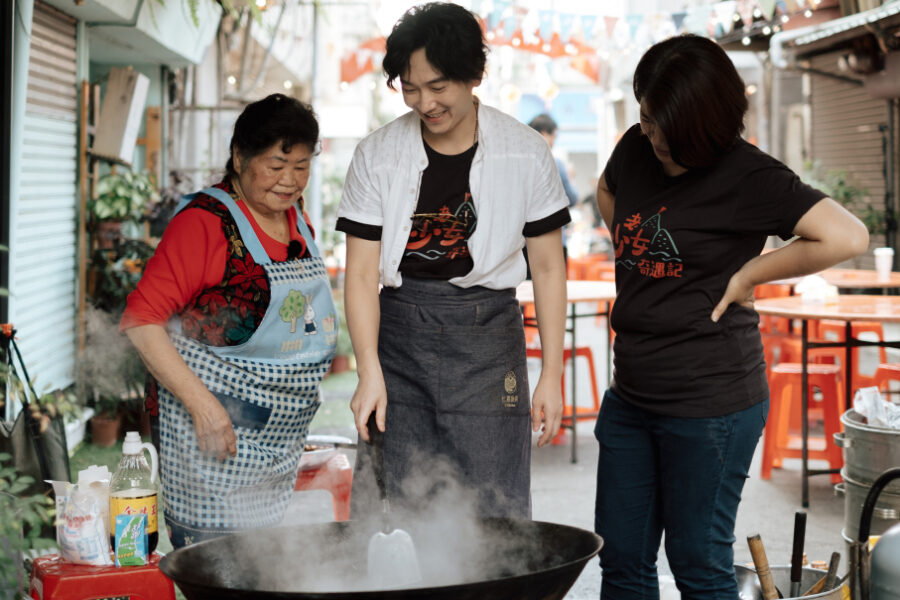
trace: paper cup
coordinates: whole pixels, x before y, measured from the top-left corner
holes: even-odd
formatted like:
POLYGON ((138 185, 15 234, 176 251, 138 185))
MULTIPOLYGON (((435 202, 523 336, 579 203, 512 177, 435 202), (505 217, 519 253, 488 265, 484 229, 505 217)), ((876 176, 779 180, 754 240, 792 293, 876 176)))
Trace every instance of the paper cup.
POLYGON ((894 252, 893 248, 887 247, 874 248, 874 254, 875 266, 877 274, 877 278, 882 281, 886 281, 890 279, 890 275, 893 264, 894 252))

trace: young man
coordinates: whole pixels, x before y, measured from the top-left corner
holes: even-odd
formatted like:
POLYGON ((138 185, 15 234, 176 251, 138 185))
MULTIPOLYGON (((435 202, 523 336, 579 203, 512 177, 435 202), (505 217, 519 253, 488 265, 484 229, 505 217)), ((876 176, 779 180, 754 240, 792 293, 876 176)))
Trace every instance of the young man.
POLYGON ((561 227, 569 221, 568 204, 548 145, 536 132, 507 115, 481 104, 472 92, 484 74, 487 50, 477 17, 457 4, 431 3, 410 9, 397 23, 387 41, 384 69, 391 89, 399 78, 404 101, 412 111, 367 136, 358 146, 349 169, 338 214, 337 230, 347 233, 345 306, 360 379, 351 403, 361 443, 353 492, 355 516, 374 500, 362 490, 373 456, 383 463, 385 489, 394 504, 415 510, 435 490, 436 459, 477 496, 476 509, 481 516, 530 517, 530 429, 542 431, 537 445, 543 446, 558 432, 561 416, 562 348, 566 302, 561 227), (527 273, 521 247, 528 245, 543 352, 542 372, 530 406, 523 329, 515 289, 527 273))

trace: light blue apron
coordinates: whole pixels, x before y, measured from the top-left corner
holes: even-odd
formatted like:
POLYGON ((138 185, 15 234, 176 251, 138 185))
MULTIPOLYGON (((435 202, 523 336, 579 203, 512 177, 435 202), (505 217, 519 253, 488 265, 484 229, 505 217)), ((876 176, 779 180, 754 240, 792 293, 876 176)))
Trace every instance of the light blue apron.
MULTIPOLYGON (((298 228, 306 241, 310 257, 275 263, 269 258, 246 216, 227 193, 217 188, 207 188, 201 191, 223 202, 236 222, 243 242, 256 263, 265 268, 272 298, 259 327, 246 342, 236 346, 212 347, 182 336, 177 319, 170 323, 170 338, 184 361, 222 403, 230 415, 237 439, 237 455, 221 460, 200 451, 191 416, 180 401, 160 385, 160 472, 166 521, 174 548, 239 530, 272 526, 279 523, 290 499, 310 423, 320 404, 319 385, 335 353, 338 321, 325 266, 301 213, 297 214, 298 228)), ((198 194, 184 196, 180 209, 198 194)))

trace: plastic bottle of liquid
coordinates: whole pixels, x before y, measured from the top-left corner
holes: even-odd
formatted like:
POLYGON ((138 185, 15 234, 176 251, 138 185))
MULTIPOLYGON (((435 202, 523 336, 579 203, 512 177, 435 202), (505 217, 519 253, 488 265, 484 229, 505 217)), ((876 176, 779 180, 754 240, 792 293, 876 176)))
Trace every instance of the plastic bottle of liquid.
POLYGON ((114 547, 115 531, 115 517, 120 514, 147 514, 148 555, 156 549, 159 535, 158 530, 158 455, 152 444, 142 443, 139 432, 128 431, 122 448, 123 454, 109 484, 110 500, 109 514, 111 547, 114 547), (144 455, 144 448, 149 451, 152 460, 149 465, 144 455))

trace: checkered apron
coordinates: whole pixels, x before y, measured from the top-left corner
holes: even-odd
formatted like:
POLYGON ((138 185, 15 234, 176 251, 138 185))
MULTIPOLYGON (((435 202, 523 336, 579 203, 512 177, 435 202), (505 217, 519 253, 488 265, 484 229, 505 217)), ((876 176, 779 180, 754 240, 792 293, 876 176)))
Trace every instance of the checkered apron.
MULTIPOLYGON (((265 269, 270 286, 271 302, 258 328, 248 341, 236 346, 211 347, 181 335, 177 322, 170 326, 170 338, 183 359, 229 412, 237 439, 237 455, 222 461, 199 450, 192 418, 180 401, 160 386, 160 469, 166 522, 175 548, 230 532, 275 525, 281 520, 291 494, 310 423, 320 403, 319 384, 330 366, 336 343, 338 321, 324 264, 302 215, 298 213, 298 226, 310 250, 310 257, 274 264, 264 250, 247 218, 228 194, 214 187, 201 191, 222 201, 235 219, 243 241, 254 260, 265 269)), ((191 195, 182 200, 184 205, 196 195, 191 195)))

